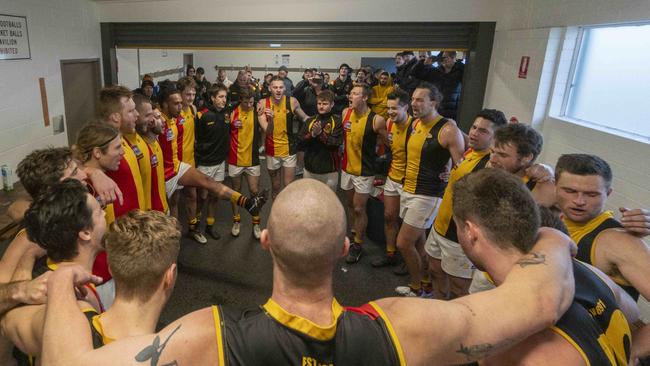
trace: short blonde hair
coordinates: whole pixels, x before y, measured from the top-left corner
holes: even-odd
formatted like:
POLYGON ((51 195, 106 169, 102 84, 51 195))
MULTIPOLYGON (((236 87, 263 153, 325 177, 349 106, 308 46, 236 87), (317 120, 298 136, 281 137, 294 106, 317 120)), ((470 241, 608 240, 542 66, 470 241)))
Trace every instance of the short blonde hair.
POLYGON ((162 280, 164 274, 172 264, 176 262, 180 247, 180 240, 181 236, 176 219, 157 211, 148 211, 134 210, 118 218, 111 227, 105 238, 109 266, 115 282, 116 294, 123 297, 127 300, 136 299, 145 302, 151 297, 162 280))

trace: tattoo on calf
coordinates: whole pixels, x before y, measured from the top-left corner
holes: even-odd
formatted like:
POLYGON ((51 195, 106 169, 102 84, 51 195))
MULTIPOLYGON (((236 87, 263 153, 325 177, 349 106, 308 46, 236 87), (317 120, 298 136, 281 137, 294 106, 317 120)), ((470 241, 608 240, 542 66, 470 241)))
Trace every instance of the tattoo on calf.
MULTIPOLYGON (((181 325, 178 325, 161 345, 160 343, 160 338, 157 334, 151 345, 147 346, 143 349, 135 356, 135 360, 141 363, 150 360, 150 366, 157 366, 161 355, 168 342, 175 333, 180 329, 181 325)), ((179 364, 175 360, 171 362, 160 366, 175 366, 179 364)))
POLYGON ((517 263, 518 264, 523 268, 530 265, 545 264, 546 261, 545 254, 535 252, 531 252, 520 259, 517 263))

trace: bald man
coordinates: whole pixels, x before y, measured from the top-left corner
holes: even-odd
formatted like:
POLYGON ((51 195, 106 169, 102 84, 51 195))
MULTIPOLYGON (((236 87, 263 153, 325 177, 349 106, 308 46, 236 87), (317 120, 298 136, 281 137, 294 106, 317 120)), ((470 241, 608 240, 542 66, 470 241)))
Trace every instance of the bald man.
POLYGON ((490 355, 554 323, 568 307, 573 296, 572 276, 567 237, 553 231, 543 231, 533 249, 534 254, 512 268, 502 285, 496 289, 447 302, 410 298, 383 299, 355 308, 343 308, 333 296, 332 273, 339 259, 346 255, 349 245, 346 233, 345 212, 335 193, 321 182, 304 178, 287 186, 278 196, 272 207, 267 229, 262 232, 261 243, 273 258, 273 289, 271 298, 260 308, 244 312, 221 306, 208 307, 180 318, 158 333, 119 341, 93 351, 89 327, 80 311, 74 310, 75 294, 73 287, 92 278, 78 267, 67 266, 54 273, 48 282, 48 301, 42 362, 49 365, 127 365, 131 364, 194 365, 405 365, 454 364, 468 362, 490 355), (494 317, 494 309, 500 309, 500 317, 494 317))

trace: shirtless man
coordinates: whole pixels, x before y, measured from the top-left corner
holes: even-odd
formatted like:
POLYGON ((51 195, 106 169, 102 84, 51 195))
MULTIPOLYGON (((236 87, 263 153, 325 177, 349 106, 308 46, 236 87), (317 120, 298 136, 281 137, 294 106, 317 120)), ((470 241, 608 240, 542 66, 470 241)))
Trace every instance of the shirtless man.
POLYGON ((502 285, 494 290, 448 302, 414 299, 385 298, 351 310, 341 307, 332 295, 332 272, 339 258, 346 254, 348 246, 344 210, 337 197, 325 184, 305 178, 288 186, 279 194, 271 210, 268 229, 264 230, 261 242, 263 247, 269 250, 274 262, 273 292, 270 300, 260 309, 248 313, 244 321, 239 321, 240 312, 222 307, 204 308, 177 320, 157 334, 122 340, 93 351, 87 323, 80 311, 74 308, 74 285, 90 279, 78 266, 55 272, 47 287, 52 296, 48 300, 42 362, 49 365, 78 365, 153 364, 229 365, 296 364, 420 365, 451 364, 469 362, 501 350, 517 341, 553 324, 567 308, 573 295, 568 239, 553 231, 542 232, 530 256, 525 256, 520 266, 514 266, 502 285), (494 318, 494 309, 501 309, 501 316, 494 318), (60 334, 61 327, 66 327, 66 334, 60 334))

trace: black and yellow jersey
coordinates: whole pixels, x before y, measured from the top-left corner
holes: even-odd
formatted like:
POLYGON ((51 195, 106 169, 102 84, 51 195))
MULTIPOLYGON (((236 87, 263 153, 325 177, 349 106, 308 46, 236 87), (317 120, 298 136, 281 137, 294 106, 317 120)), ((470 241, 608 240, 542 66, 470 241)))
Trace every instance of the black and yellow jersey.
MULTIPOLYGON (((586 263, 594 265, 596 248, 596 241, 598 237, 603 231, 614 228, 622 228, 622 226, 618 221, 614 219, 614 214, 610 211, 604 211, 599 215, 586 223, 577 223, 565 218, 564 222, 572 239, 578 246, 578 250, 576 258, 586 263)), ((609 276, 636 301, 639 297, 639 292, 626 280, 620 276, 609 276)))
POLYGON ((407 159, 404 183, 404 191, 415 194, 439 197, 443 195, 447 183, 441 179, 440 175, 444 172, 451 157, 450 151, 440 145, 440 132, 448 120, 438 115, 432 122, 424 123, 419 119, 413 122, 413 128, 407 146, 407 159))
POLYGON ((438 213, 434 222, 434 228, 438 234, 454 242, 458 242, 456 230, 456 226, 453 219, 452 205, 453 197, 453 185, 461 178, 468 174, 479 170, 485 167, 490 158, 490 153, 489 149, 484 151, 475 151, 469 148, 465 153, 461 162, 452 169, 447 187, 446 187, 438 213))
POLYGON ((302 126, 298 136, 301 142, 304 152, 304 168, 311 173, 318 174, 324 174, 338 172, 340 165, 340 148, 343 141, 343 129, 340 116, 329 113, 324 115, 318 114, 312 117, 302 126), (312 136, 310 130, 316 122, 320 122, 322 130, 320 134, 315 137, 312 136))
POLYGON ((388 177, 394 182, 402 184, 405 175, 406 163, 406 149, 407 141, 412 129, 413 116, 407 116, 407 120, 403 123, 395 123, 390 118, 387 122, 387 130, 388 142, 391 152, 391 162, 388 174, 388 177))
POLYGON ((89 322, 91 328, 91 332, 93 343, 93 347, 96 349, 115 341, 115 339, 111 338, 106 335, 102 324, 100 320, 101 315, 95 312, 86 312, 85 314, 89 322))
POLYGON ((618 307, 615 296, 610 287, 595 273, 579 261, 574 259, 573 266, 575 281, 575 292, 574 301, 567 311, 551 330, 563 337, 578 351, 584 360, 586 365, 605 365, 620 366, 627 365, 630 357, 631 333, 629 325, 624 315, 618 307))
POLYGON ((292 365, 299 366, 310 365, 314 366, 329 365, 405 365, 404 354, 391 324, 379 306, 372 302, 358 308, 344 308, 334 299, 332 304, 333 320, 329 326, 321 327, 306 319, 290 313, 270 299, 266 304, 257 309, 242 312, 225 306, 213 306, 213 314, 215 323, 219 363, 224 366, 245 365, 292 365))
POLYGON ((377 143, 377 133, 374 131, 373 124, 375 113, 369 110, 364 115, 359 115, 350 107, 342 120, 344 131, 344 149, 342 161, 342 169, 349 174, 357 176, 375 176, 377 155, 376 151, 377 143))

